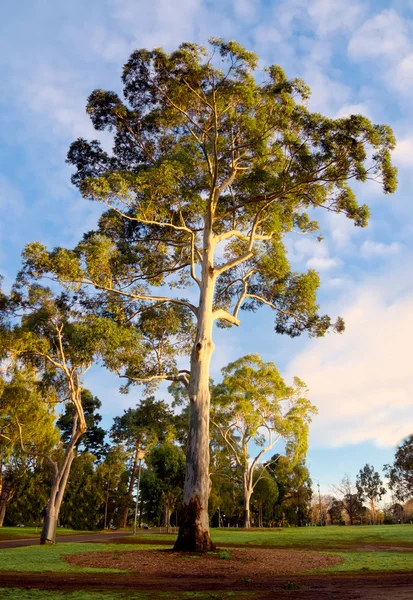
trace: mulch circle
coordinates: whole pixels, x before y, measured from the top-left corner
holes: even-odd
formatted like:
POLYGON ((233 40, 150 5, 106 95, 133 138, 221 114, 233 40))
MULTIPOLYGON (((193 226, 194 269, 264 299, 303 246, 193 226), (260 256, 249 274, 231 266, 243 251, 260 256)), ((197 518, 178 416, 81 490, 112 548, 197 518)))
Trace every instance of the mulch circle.
POLYGON ((237 577, 242 580, 291 574, 317 569, 322 569, 342 563, 343 558, 331 554, 267 549, 231 549, 231 550, 205 554, 187 553, 179 553, 168 550, 137 550, 102 552, 91 552, 68 555, 62 558, 71 565, 83 567, 116 569, 137 572, 143 575, 170 579, 195 575, 204 578, 228 577, 232 578, 237 577))

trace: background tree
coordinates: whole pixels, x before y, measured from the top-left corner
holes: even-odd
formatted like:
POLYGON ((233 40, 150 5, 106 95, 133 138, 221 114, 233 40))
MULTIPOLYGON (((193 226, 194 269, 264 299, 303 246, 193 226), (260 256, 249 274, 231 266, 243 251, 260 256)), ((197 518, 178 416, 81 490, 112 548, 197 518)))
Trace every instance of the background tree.
POLYGON ((5 518, 7 505, 12 499, 21 481, 27 474, 28 470, 32 468, 38 459, 43 460, 46 454, 54 447, 58 440, 58 433, 54 424, 55 418, 55 406, 57 397, 52 388, 37 379, 33 370, 26 368, 19 368, 14 363, 9 370, 8 376, 3 380, 3 384, 0 390, 0 526, 2 526, 5 518))
MULTIPOLYGON (((105 440, 106 432, 99 424, 102 420, 101 415, 96 412, 101 406, 101 401, 87 389, 81 389, 81 402, 83 409, 87 428, 85 433, 79 439, 75 447, 78 453, 80 451, 92 454, 99 460, 103 458, 109 447, 105 440)), ((65 444, 70 441, 75 415, 75 410, 73 404, 66 404, 64 412, 59 418, 56 423, 62 433, 62 440, 65 444)))
POLYGON ((396 144, 390 127, 373 124, 360 114, 334 120, 307 111, 308 87, 299 79, 288 80, 280 66, 269 66, 263 79, 256 72, 258 58, 235 42, 211 39, 209 52, 196 44, 184 43, 170 55, 160 49, 135 51, 123 67, 124 101, 112 91, 95 90, 88 99, 87 110, 97 131, 106 129, 114 133, 113 153, 106 153, 97 140, 78 139, 69 147, 68 162, 77 168, 72 179, 85 197, 109 206, 96 232, 88 233, 74 251, 58 248, 49 253, 41 244, 33 243, 25 249, 25 272, 37 277, 49 272, 71 287, 87 286, 112 307, 126 307, 131 319, 141 319, 147 309, 155 312, 166 307, 181 307, 186 319, 193 318, 196 324, 195 336, 191 336, 190 375, 178 369, 175 360, 164 365, 161 359, 149 360, 149 371, 137 352, 127 371, 134 380, 182 379, 189 385, 190 410, 183 520, 175 548, 183 550, 210 550, 213 546, 209 536, 208 511, 209 479, 209 386, 210 362, 214 346, 212 336, 214 321, 223 326, 239 325, 240 309, 255 310, 264 305, 275 310, 275 332, 295 336, 304 332, 321 337, 329 329, 344 330, 341 318, 333 324, 328 316, 319 316, 316 295, 320 280, 314 271, 301 274, 291 271, 282 238, 290 232, 314 233, 319 226, 312 218, 314 208, 343 214, 358 226, 366 226, 369 214, 368 207, 359 205, 348 181, 380 180, 386 194, 396 189, 396 172, 389 157, 396 144), (195 304, 180 294, 189 283, 197 287, 197 300, 195 304), (164 292, 168 283, 172 293, 164 292))
POLYGON ((17 289, 12 300, 22 311, 21 324, 14 327, 9 337, 9 349, 10 355, 36 369, 42 381, 52 385, 61 402, 72 403, 74 414, 70 437, 62 449, 61 455, 56 459, 46 456, 53 471, 53 482, 50 492, 48 507, 41 535, 41 543, 54 543, 59 513, 75 452, 76 445, 87 428, 82 400, 82 377, 99 356, 109 360, 114 349, 135 341, 132 335, 128 338, 125 332, 117 327, 113 320, 96 317, 83 317, 65 295, 54 297, 49 289, 38 286, 30 286, 26 292, 17 289))
POLYGON ((129 454, 132 462, 129 482, 126 494, 123 500, 123 505, 120 515, 119 527, 125 527, 127 523, 128 513, 132 500, 133 491, 138 470, 139 457, 144 453, 145 455, 159 441, 164 441, 172 436, 174 416, 172 411, 164 401, 158 401, 152 396, 142 400, 136 408, 126 410, 123 415, 114 419, 114 423, 111 429, 111 438, 118 443, 122 443, 129 454))
POLYGON ((272 457, 268 463, 268 472, 270 476, 274 478, 278 489, 278 497, 273 511, 272 522, 275 524, 281 524, 284 522, 298 526, 304 526, 311 520, 309 511, 312 495, 312 482, 304 459, 297 462, 291 460, 290 456, 284 456, 277 454, 272 457))
POLYGON ((389 479, 389 487, 395 495, 397 499, 402 501, 413 496, 413 436, 410 436, 404 440, 396 450, 394 462, 392 465, 385 465, 384 469, 389 479))
POLYGON ((269 474, 267 470, 264 466, 260 465, 255 469, 254 476, 254 484, 252 498, 251 497, 252 503, 257 509, 258 515, 258 527, 262 528, 264 525, 264 520, 263 515, 265 508, 267 513, 270 513, 278 498, 278 487, 273 478, 269 474))
POLYGON ((351 479, 349 475, 345 474, 339 483, 331 487, 334 493, 343 504, 344 511, 347 514, 350 525, 360 522, 363 516, 363 504, 355 483, 351 479))
POLYGON ((287 388, 274 363, 266 363, 257 355, 246 355, 222 369, 223 382, 213 388, 212 401, 213 408, 212 422, 220 433, 236 464, 236 469, 242 485, 244 505, 244 527, 250 527, 250 498, 260 478, 254 479, 255 470, 264 454, 272 449, 278 440, 282 439, 286 445, 286 452, 292 461, 300 460, 306 455, 308 438, 308 427, 312 415, 317 411, 305 396, 306 390, 304 384, 296 378, 294 387, 287 388), (252 444, 261 448, 252 459, 252 444))
POLYGON ((98 468, 105 495, 103 523, 104 530, 119 523, 120 513, 120 507, 123 507, 123 500, 126 494, 128 481, 127 462, 129 453, 119 444, 110 446, 106 453, 103 462, 99 464, 98 468))
POLYGON ((343 517, 344 506, 342 501, 332 496, 328 509, 328 514, 330 521, 331 525, 338 525, 345 524, 343 517))
POLYGON ((181 449, 171 442, 164 442, 152 448, 146 460, 149 468, 158 480, 158 488, 161 492, 164 509, 164 514, 163 523, 169 533, 170 521, 171 515, 177 504, 179 498, 182 497, 182 491, 185 475, 185 454, 181 449))
POLYGON ((366 464, 359 472, 356 481, 356 485, 359 496, 361 500, 367 499, 369 502, 373 525, 376 523, 377 513, 377 502, 381 500, 386 491, 379 474, 372 465, 366 464))

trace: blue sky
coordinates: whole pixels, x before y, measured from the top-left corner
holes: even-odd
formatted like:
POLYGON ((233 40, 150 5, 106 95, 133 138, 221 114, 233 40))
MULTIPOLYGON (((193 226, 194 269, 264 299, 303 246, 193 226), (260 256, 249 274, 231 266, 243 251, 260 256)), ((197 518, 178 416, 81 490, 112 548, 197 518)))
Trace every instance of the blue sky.
MULTIPOLYGON (((120 90, 120 71, 130 52, 137 47, 163 46, 170 51, 183 41, 205 42, 211 35, 239 41, 259 54, 262 66, 278 62, 290 76, 302 76, 312 89, 311 109, 335 117, 361 112, 376 122, 390 123, 399 139, 394 159, 400 170, 399 192, 389 198, 382 195, 379 186, 369 183, 357 188, 360 201, 370 204, 372 215, 370 226, 360 231, 338 216, 323 215, 321 223, 325 241, 321 243, 298 236, 287 243, 294 268, 316 267, 322 277, 322 311, 345 317, 347 329, 343 336, 330 335, 321 340, 289 339, 274 335, 270 310, 245 316, 240 330, 217 330, 215 337, 216 349, 212 372, 217 379, 221 366, 247 352, 259 352, 265 360, 274 360, 288 380, 296 374, 306 382, 320 413, 313 422, 308 460, 313 478, 326 490, 346 472, 353 476, 368 461, 379 467, 392 459, 395 445, 412 431, 413 383, 411 341, 413 337, 413 209, 410 201, 413 176, 413 1, 382 2, 363 0, 174 0, 73 0, 69 2, 48 0, 3 0, 0 42, 0 73, 3 84, 0 91, 0 270, 9 286, 15 277, 24 243, 38 239, 50 246, 75 244, 84 231, 94 228, 100 208, 81 199, 70 183, 70 171, 64 161, 68 146, 77 136, 96 137, 84 109, 86 98, 95 87, 120 90)), ((119 395, 117 378, 94 368, 85 383, 102 399, 105 422, 109 425, 111 417, 138 400, 139 389, 126 396, 119 395)))

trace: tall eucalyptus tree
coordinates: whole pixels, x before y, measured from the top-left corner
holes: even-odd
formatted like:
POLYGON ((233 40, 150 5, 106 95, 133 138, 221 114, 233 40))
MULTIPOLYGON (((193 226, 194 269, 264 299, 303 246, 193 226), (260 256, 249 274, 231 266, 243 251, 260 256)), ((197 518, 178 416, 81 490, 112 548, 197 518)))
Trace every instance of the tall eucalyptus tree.
POLYGON ((88 233, 74 251, 58 248, 50 252, 37 242, 25 249, 25 272, 40 277, 48 272, 72 287, 88 288, 113 307, 122 306, 131 319, 142 319, 148 309, 155 315, 166 308, 186 323, 192 318, 196 332, 183 336, 191 346, 189 368, 180 372, 173 355, 165 351, 171 338, 186 350, 180 324, 151 351, 150 369, 139 352, 127 373, 133 380, 180 379, 189 386, 190 414, 183 520, 175 549, 206 550, 212 548, 208 526, 210 365, 213 348, 213 323, 224 327, 239 326, 241 309, 254 311, 265 305, 275 310, 275 332, 295 336, 305 332, 319 337, 331 329, 343 331, 343 322, 319 314, 316 297, 319 280, 317 272, 298 273, 291 271, 282 238, 291 233, 315 234, 318 228, 313 209, 342 214, 362 228, 368 223, 369 207, 359 205, 348 182, 377 179, 387 194, 396 189, 396 173, 389 158, 396 141, 387 125, 375 125, 360 114, 334 120, 309 111, 306 104, 310 91, 300 79, 288 79, 279 66, 270 66, 263 76, 257 72, 258 57, 236 43, 212 38, 209 50, 187 42, 170 54, 161 49, 133 51, 122 74, 124 101, 113 91, 95 90, 88 99, 87 110, 97 131, 108 130, 114 133, 113 152, 106 152, 97 140, 78 139, 71 145, 67 159, 76 169, 72 179, 85 198, 103 203, 110 209, 101 217, 97 231, 88 233), (192 284, 195 290, 185 297, 182 289, 192 284))

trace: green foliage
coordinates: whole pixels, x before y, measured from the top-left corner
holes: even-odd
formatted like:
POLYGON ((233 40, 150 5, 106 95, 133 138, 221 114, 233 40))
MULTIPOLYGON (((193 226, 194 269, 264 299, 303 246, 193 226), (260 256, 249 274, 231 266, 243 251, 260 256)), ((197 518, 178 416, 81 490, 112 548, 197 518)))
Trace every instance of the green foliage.
POLYGON ((393 465, 385 465, 385 470, 389 480, 389 487, 400 501, 412 496, 413 492, 413 436, 408 436, 399 446, 396 451, 393 465))
POLYGON ((96 468, 94 457, 86 452, 83 452, 75 458, 72 464, 70 477, 65 494, 65 500, 61 507, 60 516, 60 524, 78 530, 87 530, 91 531, 96 530, 103 529, 104 525, 103 519, 104 515, 105 489, 101 471, 96 468))
MULTIPOLYGON (((88 390, 84 388, 81 393, 81 402, 83 407, 87 429, 86 433, 82 435, 76 445, 76 449, 93 454, 96 458, 101 459, 108 450, 108 446, 105 442, 106 431, 101 428, 99 424, 102 420, 102 416, 95 411, 101 407, 101 401, 88 390)), ((62 440, 65 444, 70 440, 75 412, 74 408, 72 404, 66 404, 65 408, 65 412, 61 414, 56 424, 62 432, 62 440)))
POLYGON ((162 490, 166 492, 179 490, 179 493, 183 487, 183 482, 185 475, 185 456, 182 450, 171 442, 165 442, 154 447, 148 456, 147 461, 148 465, 161 483, 162 490))
POLYGON ((297 462, 292 461, 286 456, 277 454, 272 456, 268 464, 268 475, 272 477, 277 484, 278 492, 278 496, 275 504, 269 517, 269 522, 273 525, 277 524, 282 525, 286 523, 291 525, 302 526, 308 524, 310 520, 309 509, 312 493, 312 483, 309 472, 304 460, 297 462))
POLYGON ((139 446, 148 450, 159 441, 163 441, 173 436, 173 412, 165 402, 156 400, 154 396, 150 396, 140 401, 136 408, 132 408, 125 410, 123 415, 114 418, 114 423, 111 429, 111 438, 118 443, 123 443, 128 450, 132 452, 139 446))
POLYGON ((85 198, 104 203, 109 210, 101 217, 97 231, 89 232, 74 250, 59 248, 49 252, 38 241, 25 248, 22 279, 51 273, 74 291, 91 285, 118 319, 124 312, 137 316, 140 328, 148 307, 161 319, 165 310, 169 325, 170 306, 179 307, 178 326, 165 331, 163 347, 167 364, 135 365, 129 373, 137 379, 169 374, 179 378, 175 357, 186 350, 196 308, 180 295, 158 296, 154 288, 184 289, 195 280, 206 286, 205 272, 197 275, 196 265, 205 262, 204 231, 210 230, 216 243, 226 240, 225 262, 216 262, 215 310, 223 309, 216 317, 222 326, 235 323, 239 308, 254 310, 266 303, 276 310, 276 332, 294 336, 305 332, 318 337, 331 328, 343 331, 343 321, 332 322, 328 316, 319 315, 316 295, 320 280, 315 272, 292 273, 282 240, 292 230, 313 234, 319 224, 309 216, 314 208, 344 214, 357 226, 365 227, 369 214, 367 206, 360 206, 347 182, 379 179, 386 194, 396 190, 396 171, 389 156, 396 143, 389 126, 374 124, 360 114, 334 120, 308 111, 306 104, 310 91, 300 79, 289 79, 278 65, 269 66, 262 84, 257 83, 257 57, 234 41, 211 38, 209 50, 196 44, 184 43, 170 55, 161 49, 135 51, 124 66, 122 78, 125 101, 112 91, 94 90, 88 98, 87 111, 97 131, 109 130, 113 135, 113 153, 107 153, 97 140, 76 139, 69 149, 67 161, 76 168, 72 180, 85 198), (214 53, 220 54, 222 63, 215 67, 214 53))
POLYGON ((297 377, 294 382, 294 387, 287 387, 280 375, 274 363, 266 363, 257 355, 246 355, 222 369, 223 381, 213 388, 212 397, 213 408, 212 419, 239 465, 246 469, 249 456, 248 447, 251 441, 263 448, 258 457, 271 448, 279 437, 284 439, 288 456, 299 462, 307 452, 308 425, 316 409, 305 396, 306 390, 305 386, 297 377), (262 434, 264 428, 268 435, 262 434))
POLYGON ((380 500, 386 492, 386 490, 382 483, 379 473, 375 471, 373 465, 366 464, 359 472, 356 481, 356 486, 360 499, 367 499, 374 502, 380 500))
POLYGON ((57 443, 59 436, 54 424, 55 418, 55 406, 58 399, 52 386, 46 385, 36 377, 36 372, 29 367, 23 368, 13 366, 9 375, 8 379, 4 380, 3 387, 0 393, 0 451, 3 459, 13 453, 21 453, 21 442, 25 445, 27 452, 34 448, 40 452, 47 452, 57 443))

